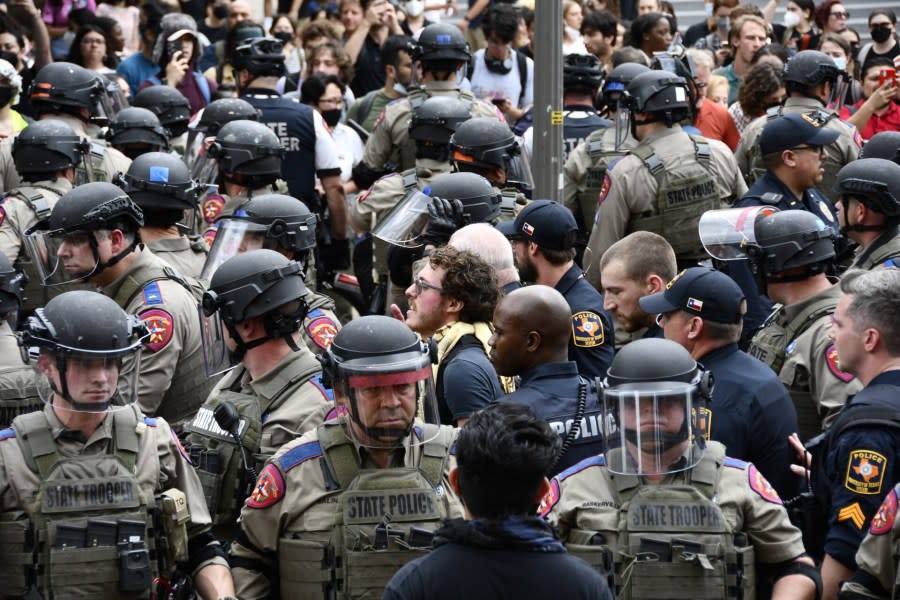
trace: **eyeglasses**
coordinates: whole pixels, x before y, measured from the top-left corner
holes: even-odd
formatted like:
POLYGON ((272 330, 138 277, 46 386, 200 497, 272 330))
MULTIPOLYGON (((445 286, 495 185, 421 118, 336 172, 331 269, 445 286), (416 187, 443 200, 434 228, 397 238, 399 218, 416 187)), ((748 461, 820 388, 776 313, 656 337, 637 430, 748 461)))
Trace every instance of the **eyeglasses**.
POLYGON ((662 320, 665 318, 671 318, 674 314, 678 312, 677 310, 664 313, 658 313, 655 319, 656 326, 662 327, 662 320))
POLYGON ((81 41, 82 44, 87 45, 105 45, 105 40, 101 38, 83 38, 81 41))
POLYGON ((336 98, 320 98, 319 103, 325 105, 338 106, 342 105, 344 101, 342 97, 336 98))
POLYGON ((835 17, 841 19, 849 19, 850 16, 848 12, 832 12, 831 11, 830 16, 835 17))
POLYGON ((791 151, 797 152, 802 151, 810 151, 820 155, 824 150, 822 146, 799 146, 797 147, 791 148, 791 151))
POLYGON ((420 277, 419 277, 414 280, 414 284, 416 289, 416 294, 421 295, 428 289, 434 290, 443 295, 444 291, 441 287, 432 284, 426 281, 420 277))

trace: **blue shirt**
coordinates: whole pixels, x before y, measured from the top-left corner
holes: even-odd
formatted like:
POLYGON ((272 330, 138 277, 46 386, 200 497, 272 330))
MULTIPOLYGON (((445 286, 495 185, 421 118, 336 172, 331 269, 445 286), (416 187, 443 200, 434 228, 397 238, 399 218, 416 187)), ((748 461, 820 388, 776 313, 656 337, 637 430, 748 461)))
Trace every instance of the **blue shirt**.
POLYGON ((585 278, 582 269, 574 264, 556 284, 555 289, 565 297, 572 313, 572 335, 569 348, 569 359, 577 363, 579 373, 586 378, 605 377, 608 368, 613 359, 615 348, 614 331, 609 314, 603 309, 603 297, 585 278))
POLYGON ((451 418, 446 418, 445 407, 439 407, 442 411, 442 423, 454 425, 461 419, 467 419, 476 411, 487 406, 495 399, 503 394, 496 371, 481 346, 471 346, 459 350, 443 368, 440 379, 435 385, 441 386, 447 410, 451 418))
POLYGON ((129 87, 132 100, 139 89, 140 84, 154 76, 160 71, 159 65, 149 60, 140 52, 136 52, 120 63, 115 71, 124 78, 129 87))

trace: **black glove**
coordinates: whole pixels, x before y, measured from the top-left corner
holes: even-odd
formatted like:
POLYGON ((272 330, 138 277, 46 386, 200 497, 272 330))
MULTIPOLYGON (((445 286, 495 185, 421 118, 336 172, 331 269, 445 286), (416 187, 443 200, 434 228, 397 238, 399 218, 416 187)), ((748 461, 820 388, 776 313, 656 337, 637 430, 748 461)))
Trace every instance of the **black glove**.
POLYGON ((437 247, 446 245, 453 233, 464 225, 463 204, 457 199, 450 200, 434 197, 428 206, 429 221, 422 239, 425 245, 431 245, 437 247))
POLYGON ((335 272, 350 268, 351 262, 351 251, 348 239, 340 240, 332 239, 329 244, 321 244, 318 248, 318 261, 327 273, 332 274, 335 272))

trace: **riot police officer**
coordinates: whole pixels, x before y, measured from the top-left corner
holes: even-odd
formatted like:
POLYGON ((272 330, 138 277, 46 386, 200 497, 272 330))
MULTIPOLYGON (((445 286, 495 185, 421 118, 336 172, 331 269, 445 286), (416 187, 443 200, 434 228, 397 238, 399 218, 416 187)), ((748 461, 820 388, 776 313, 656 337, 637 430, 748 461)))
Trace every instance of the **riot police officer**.
POLYGON ((125 191, 143 212, 144 223, 139 232, 142 242, 156 255, 181 273, 194 278, 199 278, 208 253, 206 242, 201 236, 185 236, 178 227, 182 221, 193 222, 198 200, 202 187, 190 178, 187 167, 180 158, 164 152, 149 152, 136 157, 127 173, 116 178, 115 183, 125 191))
POLYGON ((142 344, 149 332, 140 320, 122 310, 113 300, 93 291, 70 291, 55 298, 28 320, 22 331, 23 344, 40 349, 37 365, 43 380, 43 410, 18 416, 0 435, 2 536, 11 542, 6 548, 0 580, 5 597, 22 597, 36 593, 44 597, 69 597, 85 594, 97 597, 142 598, 184 590, 182 575, 191 576, 200 596, 216 598, 235 594, 223 547, 210 535, 210 518, 202 498, 201 485, 185 452, 164 419, 144 416, 135 403, 142 344), (120 367, 124 359, 137 367, 127 375, 120 367))
POLYGON ((435 418, 430 350, 406 325, 390 317, 373 315, 351 321, 338 334, 323 359, 324 376, 334 388, 335 402, 346 408, 346 416, 327 422, 280 449, 266 464, 241 514, 241 532, 230 549, 238 596, 250 600, 268 597, 273 589, 280 589, 281 596, 310 598, 380 596, 396 568, 431 547, 432 533, 444 518, 460 516, 461 508, 447 481, 453 430, 417 420, 417 408, 428 422, 435 418))
POLYGON ((160 152, 169 150, 168 130, 164 129, 157 115, 148 109, 137 107, 129 107, 120 111, 110 119, 105 138, 111 147, 115 148, 133 160, 145 152, 160 152))
POLYGON ((227 260, 215 270, 202 303, 204 343, 207 371, 210 375, 237 364, 218 383, 190 423, 186 423, 188 450, 197 456, 198 469, 206 473, 201 479, 214 524, 233 534, 235 519, 248 494, 248 488, 268 457, 283 445, 320 425, 333 405, 321 384, 321 366, 303 344, 298 344, 298 330, 309 308, 303 299, 306 293, 301 265, 272 250, 258 249, 242 253, 227 260), (236 437, 221 425, 215 414, 226 408, 226 402, 234 408, 233 420, 242 420, 236 437), (242 464, 242 447, 253 457, 250 464, 242 464))
MULTIPOLYGON (((601 392, 606 418, 608 452, 585 460, 555 477, 540 512, 559 527, 570 552, 595 565, 614 565, 617 597, 635 599, 695 597, 698 589, 710 590, 710 594, 726 598, 757 598, 755 590, 773 581, 773 596, 812 600, 820 596, 821 580, 812 560, 805 555, 800 533, 791 523, 778 495, 753 464, 726 457, 724 446, 696 435, 695 411, 707 403, 713 381, 680 344, 664 339, 640 339, 629 344, 617 353, 601 392)), ((770 597, 764 590, 759 597, 770 597)))
MULTIPOLYGON (((198 120, 194 123, 189 125, 188 136, 185 151, 185 162, 191 169, 192 176, 196 179, 198 174, 196 164, 207 164, 200 159, 205 155, 207 142, 215 138, 222 126, 234 120, 242 120, 259 121, 259 111, 246 101, 236 98, 221 98, 210 103, 201 112, 198 120)), ((211 181, 200 180, 204 184, 215 183, 211 181)))
POLYGON ((187 130, 188 123, 191 115, 190 110, 190 101, 174 88, 164 85, 153 85, 139 91, 134 97, 133 106, 147 109, 153 112, 158 118, 162 126, 169 131, 171 141, 176 145, 176 139, 181 137, 187 130))
POLYGON ((27 279, 24 274, 14 269, 5 256, 0 253, 0 424, 7 427, 17 415, 41 409, 41 403, 36 384, 36 372, 26 361, 19 346, 14 329, 21 307, 27 279))
MULTIPOLYGON (((175 425, 192 416, 215 383, 204 372, 197 304, 203 292, 200 285, 182 275, 142 245, 139 230, 144 224, 143 212, 124 191, 111 183, 99 182, 80 186, 60 198, 48 217, 26 232, 26 242, 31 259, 35 262, 42 284, 48 286, 69 285, 76 282, 90 282, 131 314, 137 314, 147 325, 150 335, 145 344, 147 351, 140 374, 138 401, 144 413, 162 416, 175 425)), ((126 372, 132 367, 126 359, 126 372)))

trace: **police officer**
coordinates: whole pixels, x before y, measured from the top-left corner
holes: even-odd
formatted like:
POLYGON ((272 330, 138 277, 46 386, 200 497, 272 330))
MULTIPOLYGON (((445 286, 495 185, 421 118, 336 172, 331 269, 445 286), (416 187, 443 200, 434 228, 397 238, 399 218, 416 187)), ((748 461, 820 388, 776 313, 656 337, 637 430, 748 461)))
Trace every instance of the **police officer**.
POLYGON ((853 577, 843 583, 838 598, 842 600, 866 600, 874 598, 881 600, 889 600, 896 595, 898 566, 897 561, 897 549, 900 544, 900 523, 897 519, 897 506, 900 493, 900 482, 886 496, 872 519, 868 532, 855 556, 857 570, 853 577))
POLYGON ((896 463, 900 449, 900 350, 897 346, 900 324, 897 315, 900 298, 900 271, 892 269, 873 271, 856 270, 847 273, 840 283, 841 295, 834 313, 829 334, 842 369, 854 375, 865 387, 851 398, 819 443, 812 444, 814 484, 818 497, 827 499, 825 515, 828 525, 824 540, 825 559, 821 567, 826 597, 836 597, 841 581, 849 578, 857 568, 854 557, 869 525, 879 528, 873 517, 893 484, 900 480, 900 468, 896 463))
POLYGON ((214 243, 201 277, 202 281, 209 281, 218 266, 237 253, 262 248, 276 251, 300 264, 302 277, 306 283, 303 299, 309 307, 302 320, 303 338, 308 348, 315 354, 321 354, 329 345, 341 326, 340 322, 334 312, 334 302, 328 297, 315 292, 308 283, 311 278, 309 271, 316 242, 316 229, 318 218, 303 202, 290 196, 278 194, 265 194, 251 198, 238 207, 235 213, 220 220, 219 229, 223 237, 214 243))
POLYGON ((192 176, 204 183, 214 183, 205 179, 199 179, 196 164, 207 164, 200 160, 205 155, 207 142, 215 138, 222 126, 234 120, 242 120, 259 121, 259 111, 246 101, 238 98, 221 98, 210 103, 202 110, 196 123, 189 124, 188 138, 185 151, 185 161, 191 169, 192 176))
MULTIPOLYGON (((822 583, 811 559, 805 555, 800 532, 791 524, 777 494, 753 464, 725 456, 725 446, 699 437, 691 410, 704 407, 713 382, 683 347, 670 340, 648 339, 634 341, 617 353, 602 390, 604 409, 614 417, 617 430, 607 440, 608 452, 585 460, 555 477, 540 511, 558 526, 570 552, 595 565, 614 565, 617 598, 695 598, 698 589, 707 590, 712 597, 751 598, 770 581, 774 582, 771 598, 817 599, 822 583)), ((613 419, 604 421, 611 429, 613 419)), ((771 597, 762 590, 759 597, 771 597)))
POLYGON ((880 131, 868 140, 859 152, 859 158, 880 158, 897 162, 900 157, 900 131, 880 131))
POLYGON ((841 231, 860 246, 851 268, 869 269, 881 267, 900 267, 900 165, 892 161, 879 158, 863 158, 847 165, 839 171, 835 183, 835 191, 839 193, 837 208, 841 231))
POLYGON ((202 303, 202 310, 208 327, 204 327, 204 346, 208 374, 238 364, 220 380, 191 422, 186 424, 188 450, 198 456, 198 469, 205 472, 202 482, 214 524, 234 534, 234 524, 254 477, 247 478, 246 473, 258 473, 266 459, 283 445, 321 424, 333 405, 321 384, 321 366, 297 337, 300 325, 308 310, 303 298, 306 293, 301 265, 272 250, 258 249, 242 253, 229 259, 216 269, 202 303), (242 424, 235 439, 215 416, 227 402, 231 404, 242 424), (243 464, 239 444, 253 457, 250 464, 243 464))
POLYGON ((746 305, 743 292, 727 275, 706 267, 695 267, 681 272, 667 284, 663 291, 640 298, 641 308, 648 313, 657 315, 666 338, 677 342, 688 350, 711 374, 715 382, 710 405, 696 408, 698 433, 708 439, 722 443, 733 457, 753 463, 783 498, 794 498, 798 492, 797 479, 791 470, 791 451, 788 439, 797 429, 797 417, 790 395, 775 373, 764 364, 741 351, 737 346, 746 305))
POLYGON ((604 450, 602 416, 593 383, 578 374, 578 365, 567 357, 571 333, 571 313, 565 298, 557 291, 545 285, 533 285, 515 290, 501 299, 494 312, 494 332, 489 341, 491 361, 499 375, 520 377, 516 391, 501 397, 495 401, 524 404, 549 423, 560 436, 562 445, 558 459, 548 472, 550 476, 604 450))
POLYGON ((146 329, 140 320, 122 310, 113 300, 93 291, 70 291, 55 298, 28 320, 22 332, 23 344, 40 348, 37 366, 44 380, 43 410, 18 416, 0 435, 2 534, 11 543, 5 547, 0 582, 5 596, 71 597, 86 594, 96 597, 141 598, 183 591, 179 573, 191 576, 197 593, 210 599, 235 595, 223 548, 209 533, 210 523, 200 483, 185 452, 165 420, 143 416, 135 403, 136 367, 129 376, 120 370, 123 358, 138 366, 146 329))
POLYGON ((41 409, 41 400, 37 390, 35 370, 27 364, 19 346, 13 326, 16 322, 22 304, 26 281, 25 275, 14 269, 5 256, 0 253, 0 424, 7 427, 17 415, 41 409))
MULTIPOLYGON (((595 131, 568 153, 564 168, 563 204, 575 214, 579 227, 579 246, 581 255, 590 235, 598 205, 597 200, 602 190, 608 166, 611 161, 624 155, 638 144, 629 131, 607 127, 595 131), (622 138, 617 140, 617 133, 622 134, 622 138)), ((626 109, 620 102, 626 87, 635 76, 649 70, 646 66, 635 63, 626 63, 614 68, 604 83, 598 104, 605 109, 604 114, 618 122, 620 110, 626 109)), ((591 269, 587 275, 592 284, 599 287, 597 269, 591 269)))
POLYGON ((627 86, 631 117, 631 133, 640 143, 631 153, 607 170, 607 178, 597 200, 599 204, 584 260, 589 271, 594 270, 604 251, 630 231, 645 230, 660 234, 672 245, 680 264, 688 266, 705 257, 697 233, 699 218, 703 213, 742 196, 746 189, 730 150, 721 142, 687 134, 681 130, 680 122, 693 113, 685 79, 663 71, 650 71, 636 76, 627 86))
POLYGON ((173 87, 162 85, 153 85, 139 91, 134 97, 133 106, 147 109, 155 113, 161 124, 170 133, 170 140, 177 151, 182 142, 178 139, 185 134, 191 114, 189 100, 173 87))
POLYGON ((838 197, 832 191, 835 178, 839 169, 857 158, 861 141, 858 131, 851 125, 841 120, 835 112, 827 107, 831 100, 841 97, 845 90, 840 83, 847 74, 839 69, 832 58, 817 50, 803 50, 791 58, 785 66, 784 73, 785 86, 788 96, 782 106, 771 110, 771 114, 757 119, 745 128, 735 155, 739 168, 750 185, 766 171, 758 142, 763 129, 769 118, 778 115, 816 112, 815 120, 822 123, 824 128, 838 132, 839 136, 835 141, 825 146, 824 175, 820 189, 834 202, 838 197))
POLYGON ((522 281, 552 286, 563 295, 570 307, 571 321, 571 333, 569 345, 569 358, 577 363, 579 373, 586 378, 604 377, 616 348, 610 315, 603 309, 603 296, 585 280, 583 270, 574 263, 575 250, 573 246, 577 235, 577 224, 571 212, 559 203, 547 200, 539 200, 533 202, 520 212, 514 221, 501 223, 497 228, 512 240, 515 259, 522 281))
POLYGON ((453 462, 448 454, 453 438, 453 429, 424 423, 415 417, 418 407, 428 420, 435 415, 429 348, 402 323, 389 317, 373 315, 351 321, 336 336, 323 361, 324 374, 333 386, 336 404, 346 407, 347 415, 324 424, 281 448, 266 464, 241 514, 241 532, 231 547, 231 561, 239 598, 250 600, 265 598, 277 589, 282 597, 326 598, 378 597, 397 568, 431 546, 431 533, 443 519, 461 516, 462 510, 446 479, 453 462))
POLYGON ((120 151, 133 161, 144 152, 160 152, 169 150, 169 133, 162 125, 157 115, 148 109, 137 107, 129 107, 120 111, 111 118, 104 137, 110 146, 120 151))
POLYGON ((151 332, 145 343, 147 354, 142 362, 137 401, 145 413, 164 417, 176 426, 193 415, 216 381, 204 374, 197 304, 203 290, 195 281, 187 279, 142 245, 139 232, 144 223, 142 211, 123 190, 109 183, 99 182, 80 186, 60 198, 49 217, 25 233, 29 252, 44 285, 54 286, 79 282, 90 282, 130 314, 137 314, 151 332))
POLYGON ((415 148, 408 134, 408 125, 411 114, 429 97, 437 95, 451 96, 470 104, 470 113, 472 117, 483 116, 493 117, 505 123, 503 118, 495 106, 476 99, 472 93, 458 89, 456 82, 457 72, 470 60, 470 50, 458 28, 447 23, 436 23, 426 27, 420 34, 414 58, 418 63, 422 78, 420 86, 410 91, 409 95, 388 104, 378 120, 367 142, 363 159, 354 169, 354 179, 360 189, 367 188, 379 177, 386 173, 394 171, 403 171, 415 167, 415 148))
POLYGON ((75 170, 82 165, 90 145, 78 135, 64 122, 51 118, 30 124, 13 140, 12 155, 17 172, 22 181, 20 186, 12 188, 0 201, 0 250, 10 262, 27 275, 30 285, 27 290, 23 310, 29 313, 35 309, 46 304, 50 297, 50 291, 40 285, 40 279, 23 246, 23 234, 40 220, 47 217, 60 196, 70 191, 75 178, 75 170))

